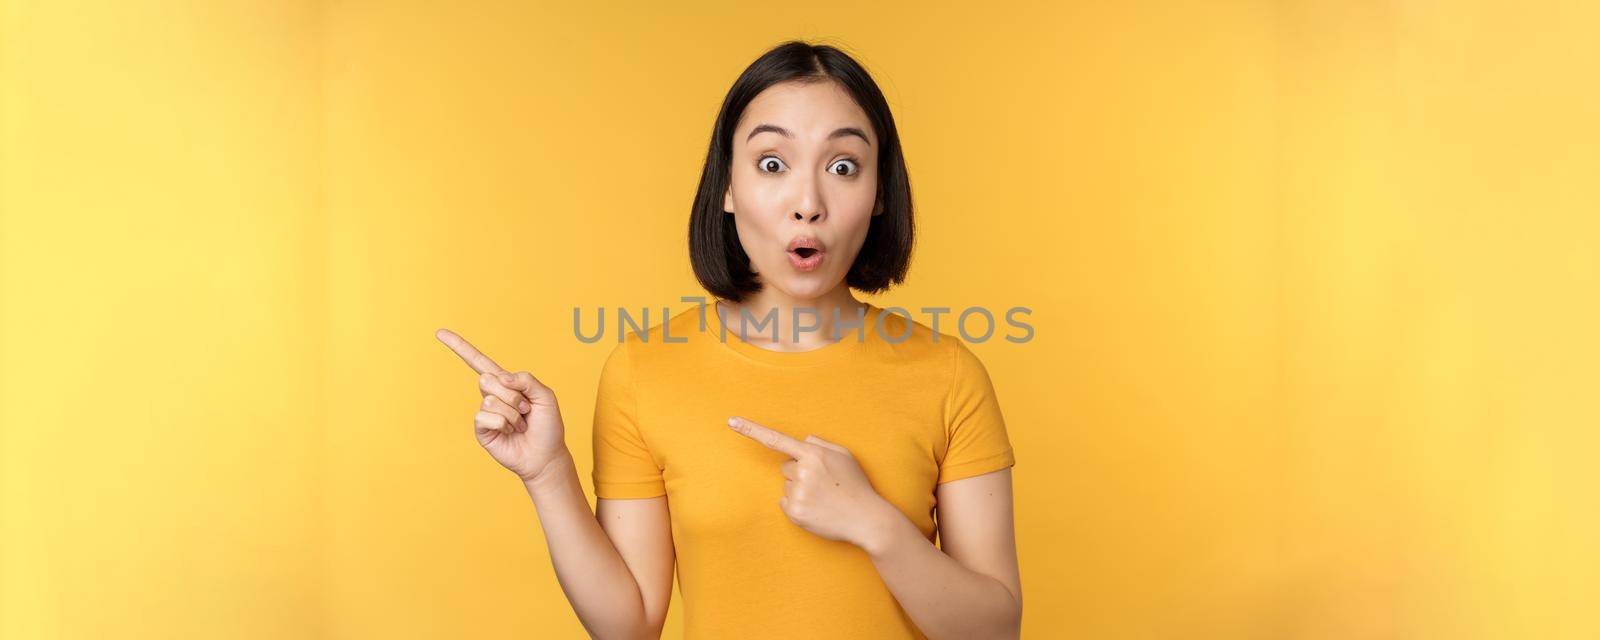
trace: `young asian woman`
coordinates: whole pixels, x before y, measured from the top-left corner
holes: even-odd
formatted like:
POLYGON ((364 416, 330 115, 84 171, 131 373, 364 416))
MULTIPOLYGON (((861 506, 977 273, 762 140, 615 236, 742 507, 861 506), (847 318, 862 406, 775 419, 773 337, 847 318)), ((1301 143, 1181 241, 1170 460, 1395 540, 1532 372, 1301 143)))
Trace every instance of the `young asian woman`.
POLYGON ((687 638, 1002 638, 1020 635, 1022 596, 1014 535, 1010 468, 1015 460, 994 388, 981 361, 959 340, 855 297, 852 290, 873 294, 905 281, 914 238, 910 184, 893 116, 877 84, 860 64, 836 47, 795 41, 773 48, 750 65, 729 89, 716 119, 689 225, 689 256, 696 278, 716 301, 681 313, 619 343, 606 359, 597 395, 593 436, 596 509, 589 511, 553 392, 528 371, 507 371, 448 329, 436 335, 475 370, 484 400, 473 421, 478 440, 494 459, 519 476, 538 510, 558 580, 585 629, 598 638, 660 637, 676 568, 687 638))

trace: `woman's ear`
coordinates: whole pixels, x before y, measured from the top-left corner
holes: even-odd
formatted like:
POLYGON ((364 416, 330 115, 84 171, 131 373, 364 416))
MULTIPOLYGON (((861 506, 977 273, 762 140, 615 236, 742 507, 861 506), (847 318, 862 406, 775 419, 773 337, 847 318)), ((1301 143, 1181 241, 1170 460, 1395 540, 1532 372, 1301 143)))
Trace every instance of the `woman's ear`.
POLYGON ((877 216, 883 213, 883 201, 880 196, 875 202, 874 209, 871 216, 877 216))
POLYGON ((731 195, 731 184, 725 192, 723 208, 725 213, 733 213, 733 201, 731 195))

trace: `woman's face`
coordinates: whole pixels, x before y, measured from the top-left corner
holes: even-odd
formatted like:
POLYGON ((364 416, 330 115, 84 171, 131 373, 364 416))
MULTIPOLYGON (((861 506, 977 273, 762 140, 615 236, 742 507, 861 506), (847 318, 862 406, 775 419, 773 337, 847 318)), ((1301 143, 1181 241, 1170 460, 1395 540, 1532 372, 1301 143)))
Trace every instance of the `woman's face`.
POLYGON ((734 132, 730 186, 722 206, 734 215, 740 242, 764 285, 795 299, 813 299, 829 292, 843 281, 865 239, 877 199, 878 140, 865 113, 842 87, 832 81, 778 83, 758 94, 746 108, 734 132))

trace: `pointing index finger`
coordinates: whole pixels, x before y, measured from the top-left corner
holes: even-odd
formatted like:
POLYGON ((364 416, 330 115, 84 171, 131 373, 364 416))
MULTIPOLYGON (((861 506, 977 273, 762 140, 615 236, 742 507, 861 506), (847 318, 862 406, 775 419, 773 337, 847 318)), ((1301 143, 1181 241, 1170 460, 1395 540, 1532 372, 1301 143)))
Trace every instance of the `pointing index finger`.
POLYGON ((806 454, 808 445, 787 435, 769 428, 739 417, 731 417, 728 424, 733 430, 754 440, 769 448, 786 454, 795 459, 799 459, 806 454))
POLYGON ((491 359, 479 351, 459 335, 442 328, 436 331, 436 337, 453 351, 470 367, 480 374, 487 373, 498 374, 507 372, 491 359))

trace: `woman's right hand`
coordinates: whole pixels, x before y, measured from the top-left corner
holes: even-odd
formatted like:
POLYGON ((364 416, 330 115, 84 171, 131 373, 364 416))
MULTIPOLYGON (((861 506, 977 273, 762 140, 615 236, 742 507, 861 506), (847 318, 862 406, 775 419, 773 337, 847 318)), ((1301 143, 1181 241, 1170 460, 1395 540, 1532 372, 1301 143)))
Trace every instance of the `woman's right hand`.
POLYGON ((478 375, 478 387, 483 397, 474 418, 476 438, 495 460, 527 482, 536 480, 557 462, 570 455, 565 446, 563 424, 554 393, 527 371, 509 373, 454 332, 440 328, 435 336, 465 361, 478 375))

